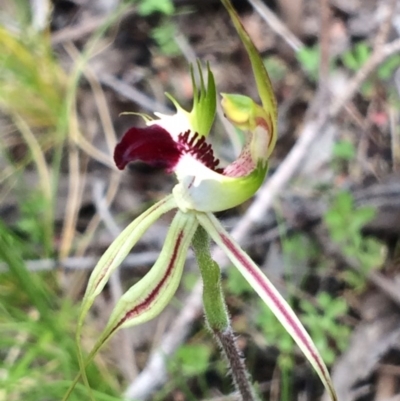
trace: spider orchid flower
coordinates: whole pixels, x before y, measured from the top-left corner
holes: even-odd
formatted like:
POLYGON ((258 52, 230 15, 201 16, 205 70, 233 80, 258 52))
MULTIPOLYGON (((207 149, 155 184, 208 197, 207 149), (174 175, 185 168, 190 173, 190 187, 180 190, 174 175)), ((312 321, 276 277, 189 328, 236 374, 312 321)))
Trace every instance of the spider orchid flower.
POLYGON ((118 168, 123 169, 130 163, 139 160, 152 166, 158 166, 176 175, 177 183, 171 194, 151 207, 130 224, 117 238, 101 258, 90 278, 82 306, 82 311, 78 325, 81 329, 85 317, 95 298, 103 289, 113 271, 118 267, 147 229, 164 214, 173 209, 177 209, 159 256, 151 270, 136 284, 125 293, 117 303, 106 327, 94 349, 94 353, 119 329, 139 324, 152 319, 162 311, 174 295, 180 282, 188 249, 199 224, 203 227, 274 313, 299 346, 314 367, 334 400, 335 395, 327 369, 311 339, 290 307, 258 267, 227 232, 212 213, 235 207, 253 196, 261 185, 266 175, 268 160, 276 141, 276 105, 269 78, 260 56, 228 0, 222 0, 249 55, 261 102, 261 106, 248 97, 234 94, 222 94, 222 105, 226 118, 244 133, 243 150, 235 161, 225 167, 221 166, 211 147, 206 141, 211 129, 216 111, 216 89, 213 75, 208 65, 206 83, 199 63, 199 86, 196 85, 192 68, 194 94, 193 107, 190 112, 186 111, 168 94, 177 110, 176 114, 169 116, 156 113, 156 120, 144 115, 146 127, 129 129, 115 148, 114 159, 118 168))

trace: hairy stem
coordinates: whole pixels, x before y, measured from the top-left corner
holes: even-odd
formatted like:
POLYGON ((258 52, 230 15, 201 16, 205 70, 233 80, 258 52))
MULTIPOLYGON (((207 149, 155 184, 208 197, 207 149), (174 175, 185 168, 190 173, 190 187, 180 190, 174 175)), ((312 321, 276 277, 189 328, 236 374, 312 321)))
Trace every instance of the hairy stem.
POLYGON ((235 386, 243 401, 255 401, 257 398, 250 382, 250 377, 245 366, 243 357, 237 347, 234 335, 231 328, 230 321, 222 291, 220 269, 218 265, 211 257, 209 236, 203 228, 199 226, 193 238, 192 242, 196 258, 201 272, 203 283, 203 303, 206 321, 209 328, 216 338, 222 349, 228 363, 235 386))

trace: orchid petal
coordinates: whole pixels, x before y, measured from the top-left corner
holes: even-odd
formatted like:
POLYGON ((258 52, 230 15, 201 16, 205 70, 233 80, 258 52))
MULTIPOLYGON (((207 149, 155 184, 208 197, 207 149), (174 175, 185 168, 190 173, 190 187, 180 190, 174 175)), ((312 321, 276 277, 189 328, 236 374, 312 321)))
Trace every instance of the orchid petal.
POLYGON ((255 78, 258 91, 264 109, 267 114, 271 116, 269 119, 271 123, 271 129, 270 134, 272 137, 270 141, 269 152, 270 153, 275 145, 277 134, 277 106, 270 79, 264 65, 263 61, 251 39, 243 26, 237 13, 229 0, 221 0, 227 10, 238 33, 245 47, 251 62, 253 71, 255 78))
POLYGON ((275 315, 300 348, 306 357, 310 362, 319 376, 326 389, 330 395, 332 400, 336 401, 337 397, 328 370, 321 357, 312 340, 291 308, 268 279, 257 266, 226 231, 218 220, 211 214, 198 213, 197 218, 199 222, 209 234, 216 244, 222 248, 228 257, 275 315))
POLYGON ((271 115, 249 97, 236 94, 221 94, 223 98, 221 104, 227 119, 233 124, 240 129, 251 133, 250 150, 252 158, 255 163, 259 161, 266 161, 274 149, 276 140, 272 134, 272 126, 271 115))
POLYGON ((194 214, 188 214, 178 211, 172 222, 163 247, 159 256, 156 262, 149 272, 137 283, 124 294, 117 303, 111 315, 108 323, 101 336, 95 348, 100 348, 109 338, 113 334, 121 328, 128 327, 140 324, 152 319, 158 315, 166 306, 174 295, 179 285, 189 245, 196 230, 198 223, 194 214))
POLYGON ((179 141, 178 140, 179 135, 187 131, 191 131, 190 115, 187 111, 182 108, 179 104, 172 96, 167 93, 166 96, 172 101, 178 111, 172 115, 167 115, 157 112, 153 113, 159 118, 147 122, 148 126, 158 125, 167 131, 175 141, 179 141))
POLYGON ((173 197, 170 195, 157 203, 143 213, 124 229, 121 234, 117 237, 100 259, 90 277, 82 304, 78 327, 82 326, 84 319, 94 300, 100 293, 104 287, 113 271, 121 264, 132 248, 143 235, 146 230, 161 216, 170 210, 176 207, 176 203, 173 197))

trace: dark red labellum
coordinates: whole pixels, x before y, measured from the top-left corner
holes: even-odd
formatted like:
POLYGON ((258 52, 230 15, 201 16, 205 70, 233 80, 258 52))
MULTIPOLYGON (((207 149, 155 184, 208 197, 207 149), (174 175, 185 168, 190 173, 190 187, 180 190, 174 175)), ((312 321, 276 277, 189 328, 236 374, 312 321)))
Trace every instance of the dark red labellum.
POLYGON ((121 140, 117 145, 114 152, 114 161, 119 169, 124 169, 128 163, 135 161, 141 161, 151 166, 156 167, 163 168, 168 171, 172 171, 178 162, 182 154, 180 147, 166 130, 156 124, 145 128, 131 128, 124 134, 121 140))

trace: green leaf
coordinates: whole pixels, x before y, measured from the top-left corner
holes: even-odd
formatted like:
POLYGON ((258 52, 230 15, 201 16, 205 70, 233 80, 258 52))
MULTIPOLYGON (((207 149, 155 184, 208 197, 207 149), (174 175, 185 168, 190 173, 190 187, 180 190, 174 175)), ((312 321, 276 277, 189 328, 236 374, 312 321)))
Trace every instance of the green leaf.
POLYGON ((345 140, 341 140, 336 143, 335 144, 333 148, 333 156, 340 159, 347 160, 352 160, 355 158, 356 152, 354 145, 349 141, 345 140))
POLYGON ((141 0, 139 4, 138 13, 143 16, 147 16, 156 12, 159 12, 166 15, 172 15, 175 10, 173 2, 170 0, 141 0))
POLYGON ((391 78, 393 75, 396 69, 399 68, 400 64, 400 54, 399 56, 398 54, 391 57, 384 62, 378 69, 378 74, 379 78, 383 80, 387 80, 391 78))
POLYGON ((227 287, 229 292, 234 295, 242 295, 251 291, 251 286, 246 282, 248 281, 243 280, 243 276, 240 274, 238 270, 234 269, 229 269, 227 276, 227 287))
POLYGON ((183 375, 188 377, 201 375, 207 371, 209 367, 209 362, 211 354, 211 350, 207 345, 201 344, 188 344, 180 346, 175 354, 172 362, 174 366, 173 371, 177 368, 179 369, 179 373, 183 375))
POLYGON ((315 81, 318 76, 319 67, 320 63, 320 50, 318 45, 313 47, 304 47, 297 52, 296 56, 302 66, 310 75, 315 81))
POLYGON ((151 37, 156 41, 159 47, 161 52, 166 55, 172 56, 179 55, 181 51, 176 42, 174 38, 176 34, 176 28, 174 24, 169 21, 167 21, 152 29, 151 33, 151 37))
POLYGON ((370 47, 364 42, 360 42, 354 46, 354 48, 349 51, 344 53, 342 57, 342 61, 345 66, 349 69, 355 71, 361 68, 368 59, 370 57, 371 51, 370 47))

